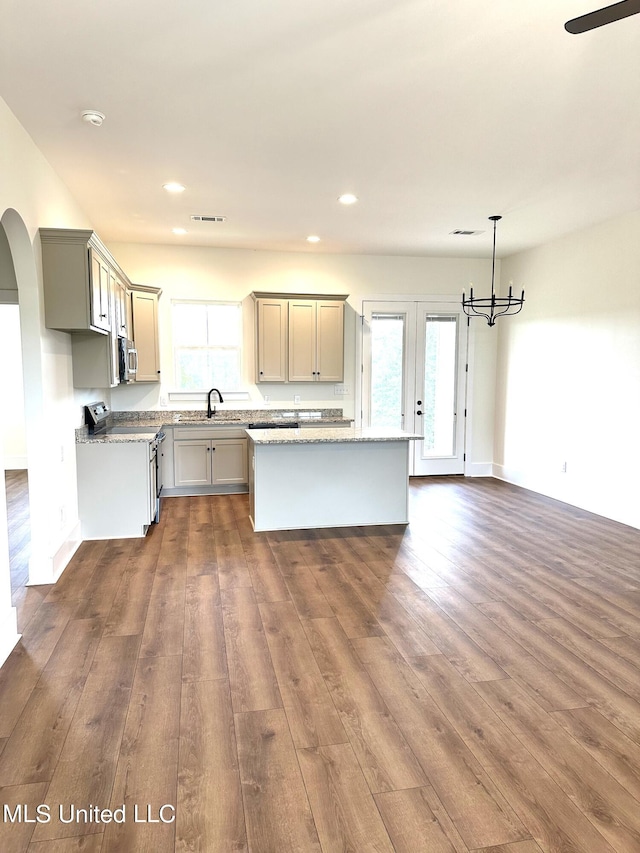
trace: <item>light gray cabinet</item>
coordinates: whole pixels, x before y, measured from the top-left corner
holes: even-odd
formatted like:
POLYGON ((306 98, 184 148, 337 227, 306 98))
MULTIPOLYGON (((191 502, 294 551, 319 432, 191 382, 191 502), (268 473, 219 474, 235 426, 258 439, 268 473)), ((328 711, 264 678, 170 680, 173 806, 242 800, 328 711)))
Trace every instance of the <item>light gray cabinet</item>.
POLYGON ((215 486, 247 483, 247 439, 223 439, 217 440, 195 439, 174 442, 174 458, 175 486, 215 486))
POLYGON ((276 298, 257 298, 256 303, 256 330, 257 374, 256 378, 258 382, 285 382, 287 378, 287 341, 288 319, 288 300, 276 298))
POLYGON ((341 382, 344 378, 344 319, 346 295, 292 294, 253 292, 256 308, 256 382, 341 382))
POLYGON ((116 386, 119 382, 117 337, 125 337, 128 333, 126 313, 126 277, 94 231, 70 229, 40 229, 42 252, 45 311, 45 325, 49 328, 72 333, 73 381, 76 388, 107 388, 116 386))
POLYGON ((172 487, 178 490, 189 490, 190 494, 232 491, 246 491, 248 482, 247 439, 243 430, 223 427, 193 426, 173 429, 173 480, 172 487))
POLYGON ((118 275, 111 273, 111 287, 113 295, 114 315, 114 335, 121 338, 131 338, 131 331, 129 328, 128 313, 127 309, 128 293, 127 288, 118 275))
POLYGON ((289 304, 289 356, 288 377, 290 382, 342 382, 344 377, 344 300, 324 299, 290 299, 289 304))
POLYGON ((136 349, 138 357, 138 367, 135 376, 135 382, 160 382, 161 376, 159 350, 158 321, 158 302, 160 293, 160 289, 132 285, 130 294, 131 314, 131 333, 136 349))
POLYGON ((72 332, 91 331, 107 335, 112 331, 113 301, 112 278, 116 277, 126 286, 126 277, 95 232, 91 230, 41 228, 40 233, 42 252, 45 311, 45 323, 47 328, 72 332))
POLYGON ((131 283, 94 231, 78 229, 44 229, 40 231, 43 265, 45 320, 47 328, 74 333, 72 340, 74 385, 78 388, 107 388, 116 386, 119 381, 118 356, 118 338, 133 339, 138 353, 138 369, 135 382, 159 382, 160 376, 158 329, 158 300, 161 289, 131 283))

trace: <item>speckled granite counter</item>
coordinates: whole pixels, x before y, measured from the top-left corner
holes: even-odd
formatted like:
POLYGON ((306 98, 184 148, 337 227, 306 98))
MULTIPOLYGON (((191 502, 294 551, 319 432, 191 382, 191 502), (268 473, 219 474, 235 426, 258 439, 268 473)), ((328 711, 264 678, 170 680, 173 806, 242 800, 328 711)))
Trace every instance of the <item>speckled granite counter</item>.
POLYGON ((120 411, 112 412, 109 418, 109 432, 105 435, 94 436, 89 434, 86 426, 76 430, 76 443, 87 443, 96 441, 113 443, 120 442, 151 441, 159 430, 182 426, 211 427, 236 427, 243 429, 253 422, 281 424, 296 421, 305 425, 304 429, 313 429, 309 425, 339 428, 343 429, 352 423, 352 419, 345 418, 341 409, 226 409, 217 411, 210 420, 204 411, 185 410, 181 411, 159 410, 135 411, 120 411), (124 434, 113 432, 122 430, 124 434))
POLYGON ((295 420, 306 424, 331 425, 350 424, 352 419, 344 417, 342 409, 273 409, 219 409, 212 418, 208 419, 205 412, 189 410, 177 411, 164 410, 112 412, 111 416, 114 427, 132 427, 138 425, 145 427, 170 427, 178 425, 226 426, 235 425, 242 427, 254 422, 288 423, 295 420))
POLYGON ((260 445, 281 444, 314 444, 354 442, 390 442, 420 440, 422 436, 397 429, 368 427, 370 428, 335 428, 325 427, 317 429, 307 427, 300 429, 269 429, 247 430, 247 434, 254 443, 260 445))
POLYGON ((76 434, 76 444, 93 443, 103 443, 108 444, 131 443, 140 442, 149 443, 155 439, 158 431, 141 432, 121 434, 115 434, 111 433, 98 435, 90 435, 86 432, 78 430, 76 434))

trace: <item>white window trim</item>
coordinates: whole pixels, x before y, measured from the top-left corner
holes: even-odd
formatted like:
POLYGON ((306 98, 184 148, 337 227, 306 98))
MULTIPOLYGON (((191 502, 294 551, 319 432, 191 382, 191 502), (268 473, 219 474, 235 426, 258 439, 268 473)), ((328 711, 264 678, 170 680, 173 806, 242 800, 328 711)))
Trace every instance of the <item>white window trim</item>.
MULTIPOLYGON (((178 305, 187 304, 208 306, 213 305, 228 305, 237 307, 239 311, 239 346, 238 346, 240 362, 239 367, 239 382, 242 387, 244 351, 243 328, 243 301, 233 300, 195 299, 172 298, 171 303, 171 314, 172 358, 173 380, 174 388, 168 392, 168 399, 175 402, 186 401, 207 401, 208 389, 198 390, 184 390, 177 388, 177 375, 176 352, 177 346, 175 342, 174 327, 174 307, 178 305)), ((232 390, 221 388, 225 401, 246 400, 252 399, 247 391, 237 388, 232 390)), ((208 347, 199 347, 204 350, 208 347)), ((237 347, 226 347, 235 349, 237 347)))

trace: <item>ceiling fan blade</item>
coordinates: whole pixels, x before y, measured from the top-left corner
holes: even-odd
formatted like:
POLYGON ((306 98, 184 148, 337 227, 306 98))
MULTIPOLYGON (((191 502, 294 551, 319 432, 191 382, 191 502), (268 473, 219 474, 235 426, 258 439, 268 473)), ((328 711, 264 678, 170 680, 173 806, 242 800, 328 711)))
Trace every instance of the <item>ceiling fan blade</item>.
POLYGON ((565 24, 565 28, 569 33, 578 34, 588 31, 632 15, 640 13, 640 0, 622 0, 622 1, 573 19, 569 21, 565 24))

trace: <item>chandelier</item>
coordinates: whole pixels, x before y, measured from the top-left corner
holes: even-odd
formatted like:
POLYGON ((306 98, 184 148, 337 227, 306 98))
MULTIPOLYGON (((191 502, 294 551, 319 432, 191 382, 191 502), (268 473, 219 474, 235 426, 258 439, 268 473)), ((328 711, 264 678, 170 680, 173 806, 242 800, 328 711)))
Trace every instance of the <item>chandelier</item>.
POLYGON ((495 291, 496 232, 498 222, 502 217, 498 215, 488 217, 493 223, 493 244, 491 286, 491 297, 475 297, 472 284, 468 298, 463 290, 462 305, 464 313, 470 317, 477 316, 485 317, 489 326, 494 326, 497 318, 501 316, 517 314, 521 311, 524 303, 524 288, 519 298, 512 294, 512 284, 509 285, 508 295, 503 297, 496 296, 495 291))

